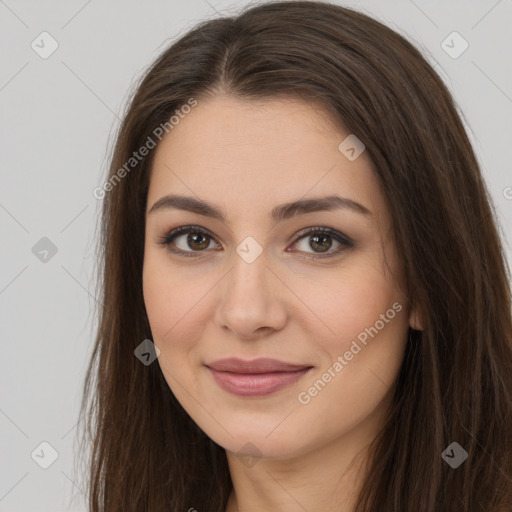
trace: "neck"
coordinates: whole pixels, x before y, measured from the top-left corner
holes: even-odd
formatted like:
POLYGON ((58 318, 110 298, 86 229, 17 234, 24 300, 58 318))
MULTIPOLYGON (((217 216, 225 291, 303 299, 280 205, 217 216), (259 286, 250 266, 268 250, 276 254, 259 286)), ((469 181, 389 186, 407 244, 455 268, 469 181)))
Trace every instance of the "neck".
POLYGON ((233 490, 228 501, 226 512, 259 512, 271 510, 278 510, 282 512, 296 512, 301 509, 310 512, 353 512, 359 492, 366 474, 369 445, 372 439, 364 439, 364 433, 358 429, 341 439, 337 439, 320 447, 315 447, 290 459, 276 459, 262 458, 249 468, 235 453, 227 452, 233 486, 233 490))

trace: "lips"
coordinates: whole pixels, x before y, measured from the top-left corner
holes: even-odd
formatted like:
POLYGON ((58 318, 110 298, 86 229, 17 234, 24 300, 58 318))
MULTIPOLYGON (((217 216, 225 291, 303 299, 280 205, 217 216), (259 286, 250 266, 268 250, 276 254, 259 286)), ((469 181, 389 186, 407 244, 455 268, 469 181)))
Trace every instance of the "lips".
POLYGON ((304 365, 292 364, 269 358, 262 358, 250 361, 246 361, 235 358, 229 358, 216 361, 205 365, 215 370, 227 372, 249 374, 269 373, 278 372, 290 372, 299 370, 310 367, 310 365, 304 365))
POLYGON ((250 361, 246 361, 235 358, 228 358, 215 361, 205 365, 211 373, 219 386, 226 391, 239 396, 263 396, 273 393, 294 383, 307 373, 313 367, 309 365, 294 364, 268 358, 262 358, 250 361))

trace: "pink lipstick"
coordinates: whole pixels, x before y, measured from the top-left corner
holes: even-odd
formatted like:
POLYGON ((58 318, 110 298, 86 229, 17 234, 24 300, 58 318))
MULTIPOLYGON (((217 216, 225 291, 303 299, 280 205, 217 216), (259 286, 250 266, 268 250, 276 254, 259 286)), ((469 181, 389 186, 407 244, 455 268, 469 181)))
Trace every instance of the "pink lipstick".
POLYGON ((215 361, 204 365, 209 369, 218 385, 223 389, 235 395, 249 397, 264 396, 273 393, 294 383, 307 373, 313 367, 308 365, 286 363, 275 359, 263 358, 247 361, 235 358, 228 358, 215 361))

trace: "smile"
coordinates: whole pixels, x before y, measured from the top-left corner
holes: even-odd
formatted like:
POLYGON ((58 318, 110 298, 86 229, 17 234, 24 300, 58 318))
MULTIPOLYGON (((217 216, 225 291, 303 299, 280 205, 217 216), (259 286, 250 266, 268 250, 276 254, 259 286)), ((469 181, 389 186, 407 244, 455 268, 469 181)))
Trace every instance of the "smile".
POLYGON ((225 359, 206 365, 217 384, 224 390, 238 396, 251 397, 265 396, 276 392, 296 382, 310 370, 313 366, 295 365, 269 359, 261 359, 247 362, 236 359, 225 359))

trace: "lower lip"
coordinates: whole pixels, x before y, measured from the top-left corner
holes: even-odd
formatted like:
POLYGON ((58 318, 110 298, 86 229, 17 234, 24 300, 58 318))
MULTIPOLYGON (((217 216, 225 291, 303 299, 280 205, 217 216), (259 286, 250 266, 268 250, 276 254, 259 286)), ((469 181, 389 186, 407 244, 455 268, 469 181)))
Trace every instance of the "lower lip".
POLYGON ((208 367, 218 385, 223 389, 233 394, 240 396, 263 396, 268 395, 284 388, 294 383, 307 373, 312 368, 305 368, 297 371, 289 372, 281 372, 258 374, 244 374, 221 371, 218 371, 208 367))

